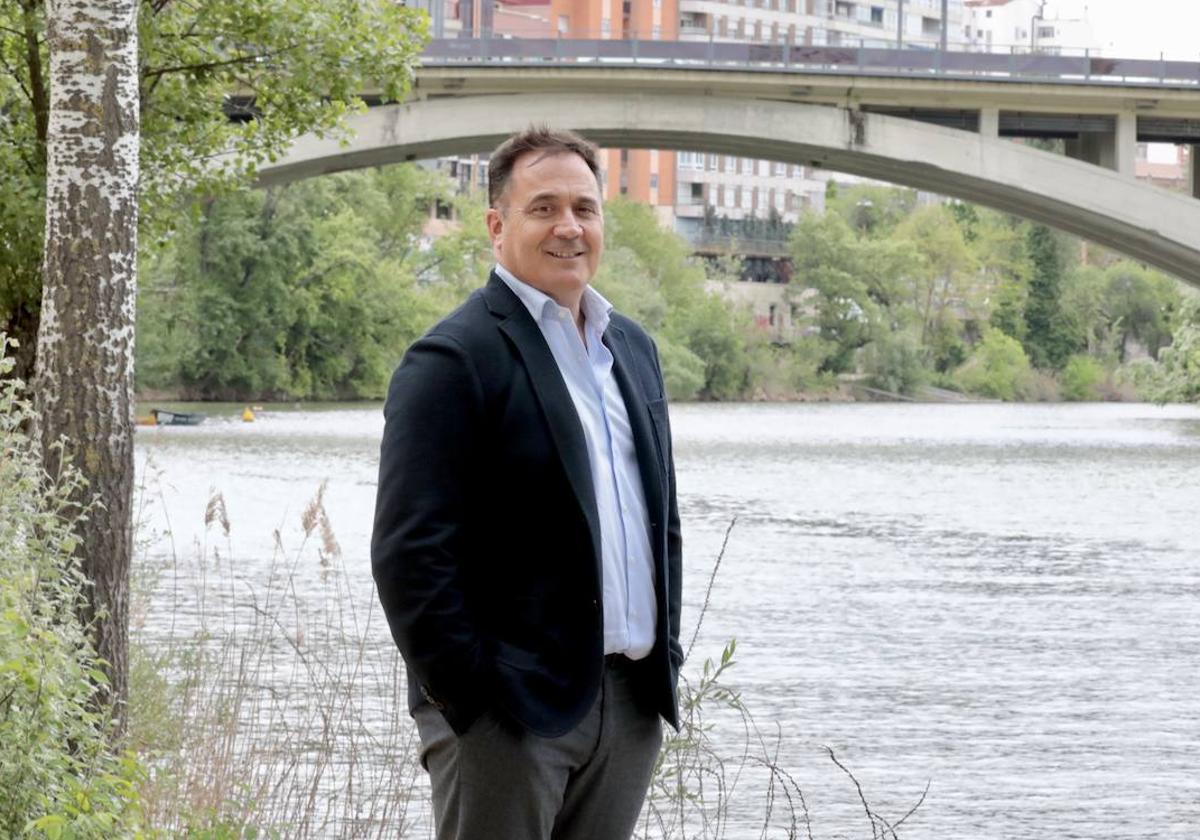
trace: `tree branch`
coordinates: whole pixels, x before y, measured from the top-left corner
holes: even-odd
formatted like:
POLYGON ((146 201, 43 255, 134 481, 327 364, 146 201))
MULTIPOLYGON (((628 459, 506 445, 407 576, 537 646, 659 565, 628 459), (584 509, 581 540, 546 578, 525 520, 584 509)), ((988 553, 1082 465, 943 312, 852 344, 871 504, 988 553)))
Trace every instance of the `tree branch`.
POLYGON ((29 83, 30 97, 34 112, 39 163, 45 164, 49 117, 49 95, 41 58, 41 42, 35 17, 40 0, 27 0, 23 4, 24 35, 26 43, 26 60, 29 73, 29 83))
POLYGON ((143 74, 143 78, 155 78, 172 73, 195 71, 202 71, 218 69, 222 67, 252 64, 302 49, 307 45, 298 43, 285 46, 270 51, 239 56, 227 59, 193 64, 182 65, 146 70, 143 74))

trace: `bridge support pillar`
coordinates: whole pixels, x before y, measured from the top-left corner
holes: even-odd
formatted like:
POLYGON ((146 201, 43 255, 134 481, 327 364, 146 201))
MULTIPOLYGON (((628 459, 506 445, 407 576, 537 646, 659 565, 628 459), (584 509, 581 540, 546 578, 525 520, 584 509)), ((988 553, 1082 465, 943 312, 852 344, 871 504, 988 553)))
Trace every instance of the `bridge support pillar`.
POLYGON ((1110 169, 1131 178, 1135 176, 1135 168, 1137 133, 1137 118, 1134 112, 1122 112, 1115 115, 1113 134, 1098 134, 1082 133, 1075 139, 1066 141, 1066 152, 1067 156, 1110 169))
POLYGON ((1115 164, 1114 169, 1124 176, 1131 178, 1135 178, 1135 169, 1137 138, 1137 115, 1132 112, 1122 112, 1117 115, 1117 121, 1115 135, 1115 164))
POLYGON ((1196 198, 1200 198, 1200 144, 1192 144, 1190 148, 1189 162, 1191 194, 1196 198))
POLYGON ((991 138, 995 138, 999 137, 999 108, 985 108, 980 110, 979 119, 979 134, 984 137, 991 138))

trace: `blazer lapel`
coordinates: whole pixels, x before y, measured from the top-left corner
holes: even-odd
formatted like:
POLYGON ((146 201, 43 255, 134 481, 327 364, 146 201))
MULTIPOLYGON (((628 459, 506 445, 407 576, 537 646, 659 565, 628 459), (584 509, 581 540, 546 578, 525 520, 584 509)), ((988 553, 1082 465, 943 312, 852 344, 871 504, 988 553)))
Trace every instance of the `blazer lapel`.
POLYGON ((634 358, 623 331, 618 326, 610 326, 603 337, 614 357, 614 373, 625 404, 633 435, 639 470, 652 526, 660 526, 665 504, 667 473, 665 467, 666 453, 662 451, 649 411, 647 398, 636 369, 637 362, 634 358))
POLYGON ((601 556, 599 522, 585 436, 571 397, 553 356, 538 326, 526 307, 494 272, 483 292, 490 310, 501 319, 499 329, 505 333, 516 348, 528 373, 532 387, 547 423, 569 482, 576 496, 589 528, 597 564, 601 556))

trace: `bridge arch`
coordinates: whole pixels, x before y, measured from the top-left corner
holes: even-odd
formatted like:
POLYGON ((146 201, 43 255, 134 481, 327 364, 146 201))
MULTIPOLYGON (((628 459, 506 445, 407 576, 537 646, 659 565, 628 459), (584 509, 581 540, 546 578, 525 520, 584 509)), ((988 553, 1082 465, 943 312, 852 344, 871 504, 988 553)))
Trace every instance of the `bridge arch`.
POLYGON ((424 99, 373 108, 349 120, 354 139, 347 145, 333 138, 300 137, 283 159, 260 169, 259 184, 265 186, 343 170, 419 159, 488 151, 510 134, 535 122, 576 129, 603 146, 689 150, 818 166, 960 198, 1041 222, 1114 249, 1200 286, 1200 200, 1147 185, 1107 169, 998 138, 841 107, 710 95, 618 94, 549 94, 477 95, 424 99))

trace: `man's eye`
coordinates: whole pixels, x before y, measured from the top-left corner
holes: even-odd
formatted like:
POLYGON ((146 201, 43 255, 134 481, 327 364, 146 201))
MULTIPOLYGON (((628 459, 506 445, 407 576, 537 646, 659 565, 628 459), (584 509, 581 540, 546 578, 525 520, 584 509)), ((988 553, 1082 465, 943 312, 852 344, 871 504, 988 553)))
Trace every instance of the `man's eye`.
POLYGON ((579 207, 576 212, 581 215, 586 215, 588 216, 595 215, 596 211, 595 208, 589 206, 579 207))
POLYGON ((548 215, 552 210, 551 206, 547 205, 537 205, 531 208, 531 213, 537 215, 548 215))

